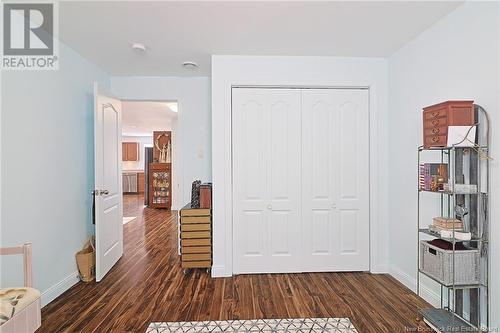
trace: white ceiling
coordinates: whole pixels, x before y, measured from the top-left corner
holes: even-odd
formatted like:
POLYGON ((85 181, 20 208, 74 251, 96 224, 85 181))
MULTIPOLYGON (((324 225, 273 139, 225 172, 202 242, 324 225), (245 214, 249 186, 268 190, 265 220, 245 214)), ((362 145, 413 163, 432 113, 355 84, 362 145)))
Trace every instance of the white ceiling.
POLYGON ((131 101, 124 101, 122 104, 122 135, 127 136, 152 136, 154 131, 160 131, 171 130, 172 124, 172 120, 177 117, 177 113, 168 107, 169 103, 163 102, 131 101))
POLYGON ((140 1, 78 2, 69 1, 60 3, 60 35, 62 40, 113 75, 192 76, 210 76, 210 54, 253 55, 366 56, 389 56, 407 42, 458 6, 462 2, 452 1, 414 1, 360 2, 356 1, 318 2, 307 1, 243 2, 140 1), (146 53, 136 52, 129 47, 132 42, 141 42, 149 46, 146 53), (180 64, 185 61, 196 61, 201 67, 195 70, 185 70, 180 64))

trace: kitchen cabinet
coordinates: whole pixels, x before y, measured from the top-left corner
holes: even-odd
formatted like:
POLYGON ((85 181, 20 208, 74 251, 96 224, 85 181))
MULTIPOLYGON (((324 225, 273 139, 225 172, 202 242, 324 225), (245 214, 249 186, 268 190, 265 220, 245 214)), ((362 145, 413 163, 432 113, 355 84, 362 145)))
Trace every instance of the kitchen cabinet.
POLYGON ((172 172, 170 163, 150 163, 149 166, 149 204, 148 206, 152 208, 165 208, 170 209, 172 201, 171 200, 171 186, 172 172))
POLYGON ((145 189, 145 176, 144 172, 141 172, 137 173, 137 188, 139 193, 144 193, 145 189))
POLYGON ((138 161, 139 159, 139 144, 136 142, 122 142, 122 161, 138 161))

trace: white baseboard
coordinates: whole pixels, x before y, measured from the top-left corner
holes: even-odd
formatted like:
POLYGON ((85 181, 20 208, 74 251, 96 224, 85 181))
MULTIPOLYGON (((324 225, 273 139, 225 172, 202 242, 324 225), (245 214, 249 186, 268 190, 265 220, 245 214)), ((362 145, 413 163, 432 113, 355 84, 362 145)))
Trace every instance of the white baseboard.
MULTIPOLYGON (((389 274, 403 284, 408 288, 414 292, 416 292, 416 279, 412 277, 400 269, 394 266, 390 266, 389 270, 389 274)), ((440 307, 440 295, 430 288, 424 284, 422 280, 420 282, 420 296, 432 305, 436 307, 440 307)))
POLYGON ((227 277, 225 270, 225 266, 219 265, 213 265, 211 271, 211 275, 213 278, 222 277, 227 277))
POLYGON ((379 265, 374 267, 373 266, 370 270, 370 273, 375 274, 384 274, 388 273, 388 269, 386 265, 379 265))
POLYGON ((78 272, 73 272, 62 280, 50 287, 41 294, 41 302, 43 307, 51 302, 67 290, 80 281, 78 272))

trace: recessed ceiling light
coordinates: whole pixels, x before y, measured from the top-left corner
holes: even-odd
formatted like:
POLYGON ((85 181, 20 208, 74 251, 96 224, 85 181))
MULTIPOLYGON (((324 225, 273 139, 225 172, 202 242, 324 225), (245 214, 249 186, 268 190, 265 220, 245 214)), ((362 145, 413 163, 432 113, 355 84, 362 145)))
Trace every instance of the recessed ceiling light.
POLYGON ((185 61, 187 62, 183 62, 182 66, 187 69, 195 69, 199 67, 199 65, 195 62, 189 61, 185 61))
POLYGON ((133 43, 132 43, 131 47, 133 48, 131 49, 142 51, 146 51, 147 48, 145 44, 136 42, 135 42, 133 43))

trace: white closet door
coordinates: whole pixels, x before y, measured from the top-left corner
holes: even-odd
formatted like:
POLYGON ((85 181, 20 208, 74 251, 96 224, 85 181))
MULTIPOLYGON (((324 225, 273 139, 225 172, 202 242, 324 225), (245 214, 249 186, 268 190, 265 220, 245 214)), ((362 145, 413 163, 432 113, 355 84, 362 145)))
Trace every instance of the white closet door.
POLYGON ((369 137, 368 90, 338 89, 304 89, 302 93, 302 211, 304 251, 304 271, 363 271, 369 269, 369 137))
POLYGON ((301 256, 300 185, 301 146, 300 131, 300 90, 288 89, 263 89, 235 88, 232 94, 233 116, 233 261, 235 273, 291 272, 300 271, 301 256))

